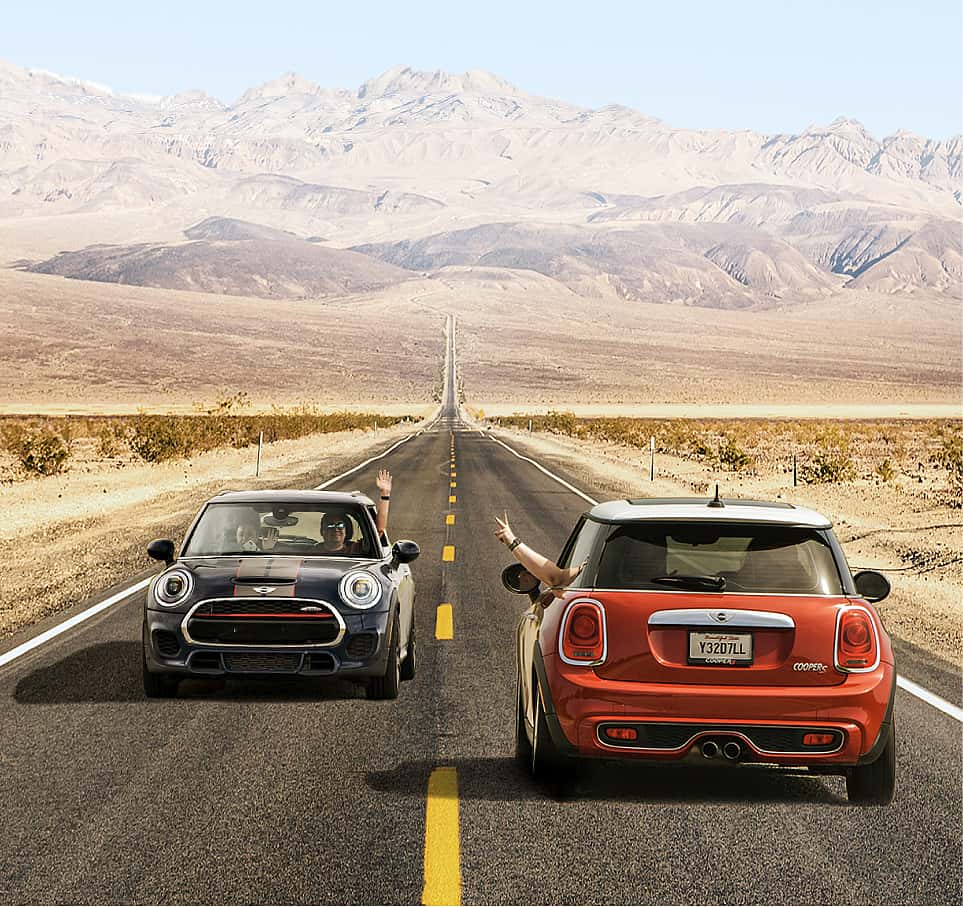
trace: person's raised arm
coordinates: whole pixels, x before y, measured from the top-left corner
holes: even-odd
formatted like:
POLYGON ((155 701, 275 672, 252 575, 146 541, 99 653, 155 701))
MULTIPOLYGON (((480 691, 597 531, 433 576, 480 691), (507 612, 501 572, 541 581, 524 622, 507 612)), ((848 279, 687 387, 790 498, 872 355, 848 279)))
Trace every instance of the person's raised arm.
POLYGON ((496 518, 498 527, 495 531, 496 537, 507 546, 521 564, 531 573, 554 590, 560 589, 570 584, 581 573, 582 565, 574 568, 561 568, 553 561, 521 542, 510 527, 506 511, 503 519, 496 518))
POLYGON ((392 476, 388 470, 384 469, 379 471, 376 483, 380 494, 380 498, 378 502, 376 520, 376 528, 379 534, 385 533, 387 528, 390 497, 392 488, 392 476))

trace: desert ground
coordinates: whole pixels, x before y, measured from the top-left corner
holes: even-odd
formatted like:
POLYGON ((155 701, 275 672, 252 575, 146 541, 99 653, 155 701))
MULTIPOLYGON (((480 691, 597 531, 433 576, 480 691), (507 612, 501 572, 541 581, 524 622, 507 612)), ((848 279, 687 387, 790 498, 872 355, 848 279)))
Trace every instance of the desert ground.
POLYGON ((128 411, 141 407, 181 412, 224 393, 245 392, 254 405, 300 405, 376 409, 385 404, 428 403, 438 394, 446 313, 456 315, 460 387, 463 397, 486 409, 608 407, 765 405, 825 407, 842 416, 853 406, 959 405, 961 307, 943 297, 897 297, 853 290, 830 302, 801 302, 747 312, 626 301, 602 286, 595 297, 582 296, 535 272, 484 268, 444 268, 434 274, 370 293, 311 300, 266 300, 88 282, 0 269, 0 330, 6 340, 0 362, 0 413, 66 410, 91 412, 128 411))

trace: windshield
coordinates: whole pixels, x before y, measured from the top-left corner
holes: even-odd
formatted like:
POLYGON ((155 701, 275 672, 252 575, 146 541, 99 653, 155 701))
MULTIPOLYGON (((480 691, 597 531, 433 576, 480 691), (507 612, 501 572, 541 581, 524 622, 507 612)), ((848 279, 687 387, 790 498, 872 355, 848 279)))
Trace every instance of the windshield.
POLYGON ((341 557, 380 557, 368 519, 361 507, 330 506, 265 502, 256 504, 214 503, 207 505, 185 545, 183 557, 235 555, 283 555, 341 557))
POLYGON ((602 551, 596 581, 597 587, 623 589, 712 591, 796 594, 843 594, 840 577, 829 545, 817 531, 804 528, 751 524, 646 523, 612 526, 602 551))

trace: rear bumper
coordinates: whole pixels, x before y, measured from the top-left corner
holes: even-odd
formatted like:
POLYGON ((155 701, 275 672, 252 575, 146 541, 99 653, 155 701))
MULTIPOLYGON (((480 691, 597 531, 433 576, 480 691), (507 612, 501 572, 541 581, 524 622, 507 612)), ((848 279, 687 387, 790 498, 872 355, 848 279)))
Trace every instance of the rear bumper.
POLYGON ((744 760, 791 766, 850 766, 874 760, 891 719, 896 676, 894 666, 883 663, 872 673, 848 675, 840 685, 804 688, 615 682, 599 678, 591 668, 570 667, 555 656, 536 656, 536 667, 550 731, 560 752, 581 757, 678 761, 697 751, 705 739, 740 742, 744 760), (828 752, 798 746, 801 731, 839 731, 843 740, 828 752), (639 739, 633 746, 606 740, 605 725, 636 727, 639 739), (789 742, 773 745, 773 739, 782 737, 789 742))
POLYGON ((143 644, 147 669, 152 672, 186 677, 195 676, 297 674, 315 676, 336 674, 348 677, 366 678, 384 675, 387 666, 388 650, 385 639, 391 612, 345 616, 346 632, 336 645, 314 645, 298 646, 190 644, 185 638, 181 626, 184 614, 146 610, 145 616, 143 644), (364 657, 353 655, 350 648, 353 637, 373 635, 372 653, 364 657), (162 652, 161 640, 166 640, 167 645, 162 652), (172 650, 175 640, 177 647, 176 653, 172 650))

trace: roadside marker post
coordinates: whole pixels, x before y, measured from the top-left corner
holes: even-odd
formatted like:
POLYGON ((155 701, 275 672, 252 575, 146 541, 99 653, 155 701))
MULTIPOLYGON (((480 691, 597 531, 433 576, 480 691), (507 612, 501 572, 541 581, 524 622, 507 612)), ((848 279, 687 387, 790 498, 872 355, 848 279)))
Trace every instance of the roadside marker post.
POLYGON ((654 462, 655 440, 654 436, 650 436, 650 481, 654 481, 654 462))
POLYGON ((263 441, 263 431, 259 432, 257 455, 256 468, 256 477, 259 477, 260 466, 261 462, 262 449, 263 441))

